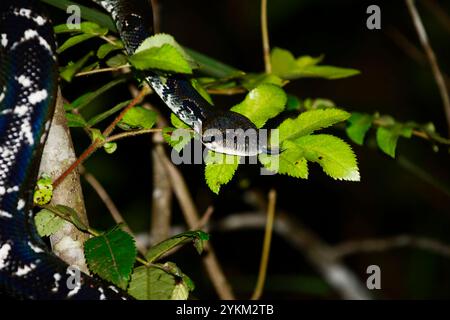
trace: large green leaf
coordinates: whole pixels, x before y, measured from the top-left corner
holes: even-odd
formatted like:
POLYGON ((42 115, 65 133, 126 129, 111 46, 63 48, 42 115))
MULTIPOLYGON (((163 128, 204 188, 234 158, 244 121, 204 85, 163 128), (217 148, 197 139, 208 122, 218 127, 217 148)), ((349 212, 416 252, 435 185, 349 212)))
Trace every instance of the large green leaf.
POLYGON ((289 139, 294 139, 301 136, 307 135, 317 130, 328 127, 332 125, 350 118, 350 113, 336 108, 328 108, 326 109, 311 110, 301 113, 296 119, 287 119, 278 127, 279 131, 279 136, 280 142, 289 139))
POLYGON ((240 160, 239 156, 230 155, 217 153, 209 150, 207 156, 205 160, 206 165, 205 168, 205 178, 208 186, 214 193, 218 194, 222 185, 227 184, 231 180, 235 173, 238 167, 240 160))
POLYGON ((136 247, 133 238, 127 233, 116 227, 100 235, 87 240, 84 248, 86 260, 90 270, 94 273, 118 286, 123 289, 126 289, 136 257, 136 247))
POLYGON ((360 179, 359 169, 358 169, 356 157, 351 148, 346 142, 332 135, 320 134, 305 136, 295 139, 294 144, 303 151, 303 156, 309 161, 318 163, 327 174, 331 177, 338 180, 359 181, 360 179))
POLYGON ((169 262, 164 264, 155 264, 148 266, 142 266, 135 268, 132 275, 128 293, 138 300, 186 300, 189 294, 194 288, 192 281, 184 274, 179 269, 175 264, 169 262))
POLYGON ((178 246, 183 245, 187 243, 192 242, 197 249, 200 255, 203 249, 203 242, 209 239, 208 234, 202 231, 189 231, 177 235, 170 238, 161 242, 150 248, 146 255, 147 262, 153 262, 159 259, 163 255, 172 249, 178 246))
POLYGON ((276 85, 266 83, 260 85, 249 92, 244 100, 239 104, 234 107, 230 110, 239 113, 247 117, 255 124, 257 128, 261 128, 268 120, 276 116, 283 111, 286 104, 287 98, 286 94, 283 89, 276 85))

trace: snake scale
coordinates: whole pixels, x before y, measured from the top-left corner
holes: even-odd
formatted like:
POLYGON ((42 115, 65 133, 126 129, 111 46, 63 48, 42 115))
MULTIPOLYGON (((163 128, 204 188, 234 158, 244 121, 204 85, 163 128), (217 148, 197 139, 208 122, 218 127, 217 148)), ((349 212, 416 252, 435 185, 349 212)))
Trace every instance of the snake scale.
MULTIPOLYGON (((52 253, 38 235, 34 226, 32 194, 42 151, 52 119, 58 83, 58 75, 55 38, 50 20, 37 0, 1 0, 0 5, 0 293, 23 299, 132 299, 126 293, 111 284, 84 274, 76 285, 70 289, 66 284, 72 273, 66 264, 52 253)), ((193 88, 188 78, 178 74, 170 75, 148 70, 143 77, 175 114, 201 135, 207 127, 222 130, 231 128, 256 129, 248 119, 236 113, 215 109, 193 88)), ((133 54, 140 44, 153 33, 151 4, 146 0, 93 0, 108 11, 115 23, 128 55, 133 54)), ((203 142, 208 148, 238 155, 254 155, 261 152, 261 147, 245 143, 238 144, 234 142, 221 148, 215 148, 213 139, 203 136, 203 142)))

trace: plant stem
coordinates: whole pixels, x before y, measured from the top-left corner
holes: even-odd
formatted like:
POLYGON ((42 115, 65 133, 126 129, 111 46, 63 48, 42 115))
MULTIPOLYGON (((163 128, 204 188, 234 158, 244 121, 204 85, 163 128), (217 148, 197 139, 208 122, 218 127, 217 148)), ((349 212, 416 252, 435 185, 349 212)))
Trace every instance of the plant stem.
POLYGON ((265 72, 269 74, 272 72, 272 68, 270 58, 270 47, 268 30, 267 15, 267 0, 261 0, 261 18, 260 16, 261 22, 262 39, 263 45, 263 52, 265 68, 265 72))
POLYGON ((440 93, 443 103, 446 116, 449 133, 450 135, 450 98, 448 93, 443 75, 441 71, 435 54, 431 46, 425 29, 420 16, 415 5, 414 0, 405 0, 408 9, 411 16, 417 33, 422 46, 425 52, 431 66, 432 71, 440 93))
POLYGON ((258 277, 256 286, 253 294, 251 298, 253 300, 257 300, 261 297, 263 290, 265 282, 267 272, 267 268, 269 260, 269 256, 273 229, 275 216, 276 196, 276 192, 273 188, 269 193, 268 199, 267 220, 266 224, 262 255, 260 265, 258 277))
POLYGON ((130 67, 132 66, 128 64, 117 67, 113 67, 97 69, 92 70, 88 71, 80 72, 76 74, 75 73, 75 77, 79 77, 88 75, 106 72, 110 72, 117 71, 121 69, 131 68, 130 67))

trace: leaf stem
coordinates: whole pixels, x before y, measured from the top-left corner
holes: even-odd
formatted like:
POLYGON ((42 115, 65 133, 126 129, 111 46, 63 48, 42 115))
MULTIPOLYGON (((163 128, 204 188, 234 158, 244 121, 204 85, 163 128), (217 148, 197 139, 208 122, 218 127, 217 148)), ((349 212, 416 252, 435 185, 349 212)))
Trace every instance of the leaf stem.
POLYGON ((259 272, 256 286, 251 299, 256 300, 260 299, 262 294, 265 282, 267 272, 267 268, 269 260, 269 256, 273 229, 275 216, 276 197, 277 197, 276 191, 273 188, 269 193, 268 199, 267 220, 266 224, 262 255, 261 259, 259 272))
POLYGON ((263 45, 263 52, 265 67, 265 72, 269 74, 272 72, 272 67, 270 59, 270 47, 268 30, 267 15, 267 0, 261 0, 261 18, 260 16, 261 22, 262 39, 263 45))
POLYGON ((92 70, 88 71, 80 72, 75 75, 75 77, 79 77, 88 75, 106 72, 110 72, 117 71, 122 69, 126 69, 131 67, 131 65, 127 64, 116 67, 112 67, 97 69, 92 70))

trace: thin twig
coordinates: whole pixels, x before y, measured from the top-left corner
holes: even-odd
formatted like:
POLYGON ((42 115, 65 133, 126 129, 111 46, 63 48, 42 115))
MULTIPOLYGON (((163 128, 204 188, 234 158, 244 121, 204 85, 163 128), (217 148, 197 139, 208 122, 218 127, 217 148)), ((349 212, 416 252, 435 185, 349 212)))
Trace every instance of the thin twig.
POLYGON ((270 249, 274 222, 275 216, 276 196, 276 192, 273 188, 269 193, 268 202, 267 217, 267 221, 265 231, 264 241, 258 277, 257 282, 255 289, 251 298, 253 300, 258 300, 261 298, 266 278, 270 249))
POLYGON ((151 133, 158 133, 162 132, 162 129, 158 128, 154 128, 150 129, 145 129, 130 131, 125 132, 113 135, 105 139, 103 145, 104 143, 113 142, 122 139, 135 136, 151 133))
POLYGON ((242 94, 247 92, 244 88, 236 87, 237 88, 223 89, 216 89, 210 88, 212 89, 207 89, 207 92, 214 95, 231 95, 242 94))
POLYGON ((432 71, 440 93, 443 103, 446 116, 449 133, 450 133, 450 98, 448 93, 443 75, 439 67, 436 56, 429 42, 427 34, 419 14, 415 5, 414 0, 405 0, 410 14, 412 18, 415 28, 422 46, 425 52, 431 66, 432 71))
POLYGON ((272 72, 272 68, 270 58, 270 47, 268 30, 267 15, 267 0, 261 0, 261 18, 260 16, 261 22, 262 39, 263 45, 263 52, 265 67, 265 72, 269 74, 272 72))
POLYGON ((381 252, 406 247, 417 248, 438 254, 448 258, 450 258, 450 246, 434 239, 423 237, 408 235, 400 235, 381 239, 370 239, 350 241, 344 242, 333 247, 333 254, 337 257, 342 258, 346 256, 360 253, 377 252, 381 252))
POLYGON ((127 64, 125 65, 121 65, 123 66, 104 68, 91 70, 89 71, 80 72, 76 74, 75 73, 75 77, 79 77, 89 75, 107 72, 112 72, 124 69, 130 68, 131 66, 127 64))

